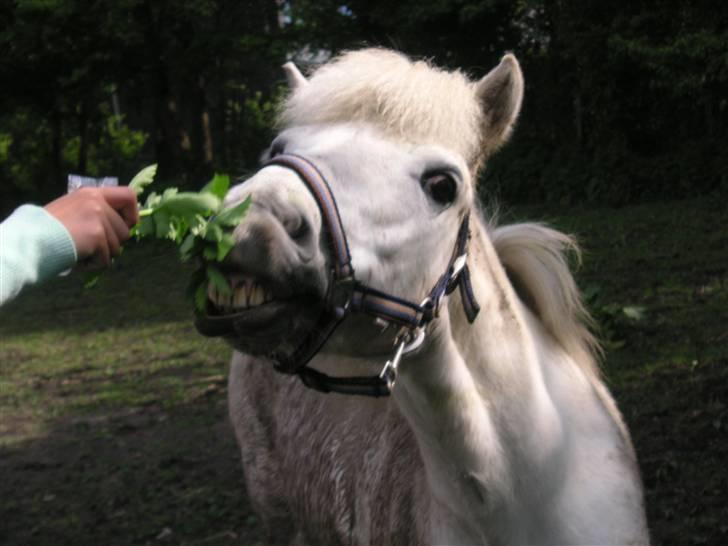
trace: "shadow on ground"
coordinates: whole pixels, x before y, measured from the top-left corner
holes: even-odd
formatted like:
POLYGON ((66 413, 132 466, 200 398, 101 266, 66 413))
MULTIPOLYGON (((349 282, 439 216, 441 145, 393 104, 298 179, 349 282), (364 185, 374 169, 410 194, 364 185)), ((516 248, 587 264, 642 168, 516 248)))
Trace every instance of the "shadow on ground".
POLYGON ((256 544, 259 536, 257 522, 246 500, 239 454, 226 416, 224 384, 211 385, 199 398, 171 412, 155 406, 133 408, 112 414, 65 418, 48 423, 47 434, 0 449, 0 543, 7 545, 46 545, 229 544, 256 544))
POLYGON ((640 464, 646 495, 646 505, 652 538, 655 545, 724 544, 728 541, 728 473, 724 464, 728 459, 728 443, 725 438, 728 425, 728 360, 681 369, 658 370, 637 381, 623 384, 613 389, 630 428, 640 464))

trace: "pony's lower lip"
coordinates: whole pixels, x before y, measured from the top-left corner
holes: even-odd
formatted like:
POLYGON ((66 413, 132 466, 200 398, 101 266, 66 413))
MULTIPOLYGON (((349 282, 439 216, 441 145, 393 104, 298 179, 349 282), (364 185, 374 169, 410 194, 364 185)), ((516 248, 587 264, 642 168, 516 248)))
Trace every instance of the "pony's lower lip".
POLYGON ((289 300, 273 301, 255 307, 244 309, 236 309, 228 310, 219 308, 210 302, 209 307, 209 312, 206 317, 208 321, 220 323, 231 323, 237 328, 245 328, 252 333, 258 329, 262 329, 267 327, 278 318, 297 304, 289 300))
POLYGON ((267 354, 286 341, 300 335, 300 328, 306 329, 311 327, 315 319, 320 313, 322 308, 321 303, 311 298, 300 297, 286 300, 270 302, 253 308, 222 313, 210 305, 207 312, 197 317, 195 324, 198 331, 205 336, 224 338, 236 349, 253 354, 267 354))
POLYGON ((259 316, 264 317, 273 312, 279 307, 284 306, 288 303, 284 300, 280 300, 278 301, 270 301, 256 306, 250 307, 232 308, 230 307, 220 306, 212 302, 208 302, 208 304, 213 316, 228 317, 232 316, 253 317, 259 316))

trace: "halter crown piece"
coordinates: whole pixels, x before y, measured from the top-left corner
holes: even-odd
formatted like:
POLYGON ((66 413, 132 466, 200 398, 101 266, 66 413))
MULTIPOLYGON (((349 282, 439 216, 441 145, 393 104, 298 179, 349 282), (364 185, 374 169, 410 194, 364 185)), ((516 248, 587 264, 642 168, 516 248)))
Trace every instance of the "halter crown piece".
MULTIPOLYGON (((473 293, 467 261, 467 245, 469 238, 469 213, 463 217, 458 233, 454 250, 447 268, 420 305, 364 285, 356 280, 346 237, 334 196, 325 178, 314 164, 302 156, 291 154, 282 154, 271 159, 264 166, 277 165, 294 171, 305 184, 316 201, 321 212, 325 231, 330 244, 332 264, 329 286, 325 308, 312 330, 300 345, 290 354, 275 353, 271 356, 278 371, 298 375, 307 387, 326 393, 331 392, 379 397, 389 395, 396 380, 397 366, 402 356, 417 349, 424 341, 426 325, 437 317, 443 298, 459 286, 463 308, 469 323, 474 321, 480 309, 473 293), (401 328, 395 340, 396 351, 393 358, 386 363, 380 374, 375 376, 333 377, 309 367, 308 363, 319 351, 338 326, 349 314, 356 312, 366 313, 387 325, 392 324, 401 328)), ((196 326, 199 332, 208 336, 234 336, 234 315, 213 318, 204 313, 196 318, 196 326)))

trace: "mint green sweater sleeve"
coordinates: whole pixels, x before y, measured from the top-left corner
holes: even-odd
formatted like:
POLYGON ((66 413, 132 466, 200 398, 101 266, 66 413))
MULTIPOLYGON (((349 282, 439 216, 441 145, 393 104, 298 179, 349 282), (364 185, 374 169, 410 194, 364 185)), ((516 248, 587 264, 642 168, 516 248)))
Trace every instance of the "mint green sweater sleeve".
POLYGON ((14 211, 4 222, 0 223, 0 306, 16 296, 24 286, 40 282, 56 275, 74 265, 77 259, 76 250, 71 236, 62 224, 42 207, 31 205, 23 205, 14 211))

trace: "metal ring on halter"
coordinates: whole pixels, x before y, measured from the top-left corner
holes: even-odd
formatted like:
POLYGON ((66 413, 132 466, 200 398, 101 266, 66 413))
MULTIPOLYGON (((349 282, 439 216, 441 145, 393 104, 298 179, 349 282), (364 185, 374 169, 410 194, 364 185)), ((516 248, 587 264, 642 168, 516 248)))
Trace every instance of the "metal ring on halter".
POLYGON ((425 328, 421 327, 416 330, 415 333, 414 338, 406 344, 403 350, 403 354, 406 355, 411 353, 415 351, 421 347, 426 337, 425 328))

